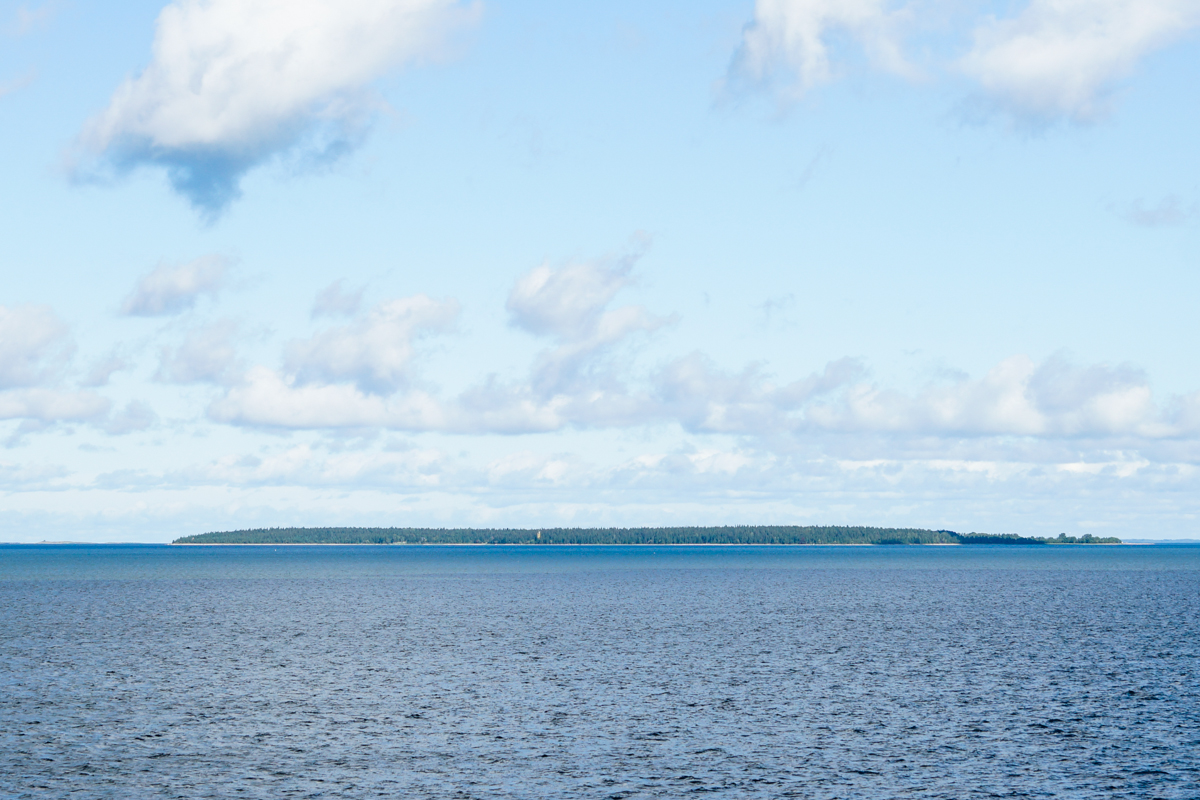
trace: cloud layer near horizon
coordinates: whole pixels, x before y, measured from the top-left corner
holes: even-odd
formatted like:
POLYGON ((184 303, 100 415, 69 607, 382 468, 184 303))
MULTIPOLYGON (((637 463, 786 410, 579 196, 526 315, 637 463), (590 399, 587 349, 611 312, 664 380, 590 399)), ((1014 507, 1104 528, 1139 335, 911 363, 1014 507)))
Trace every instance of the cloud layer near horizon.
POLYGON ((88 475, 51 463, 0 464, 0 479, 14 490, 97 493, 286 490, 297 488, 420 498, 436 494, 472 504, 476 522, 510 507, 542 508, 550 499, 562 513, 654 500, 654 508, 746 507, 758 515, 785 508, 795 519, 797 498, 818 498, 823 520, 852 497, 857 521, 880 519, 863 508, 936 508, 940 497, 994 511, 1003 496, 1084 498, 1100 491, 1135 496, 1190 491, 1200 476, 1200 392, 1156 400, 1147 374, 1133 365, 1078 365, 1059 355, 1039 362, 1014 354, 977 377, 961 375, 903 389, 879 382, 860 358, 838 358, 809 375, 777 377, 761 362, 726 368, 701 351, 641 360, 639 346, 676 322, 675 316, 621 300, 637 283, 637 255, 537 265, 515 279, 505 303, 511 327, 539 343, 523 373, 481 374, 461 392, 445 393, 423 372, 431 351, 451 359, 462 311, 457 300, 419 295, 384 299, 354 311, 358 303, 336 303, 336 321, 318 319, 311 336, 274 340, 275 359, 255 359, 241 321, 227 317, 138 322, 169 326, 178 343, 156 349, 121 344, 92 371, 150 369, 160 388, 194 398, 189 415, 148 396, 118 401, 104 384, 78 390, 72 332, 48 307, 0 308, 0 419, 10 420, 9 447, 81 424, 94 438, 188 428, 242 443, 225 455, 211 456, 191 446, 163 466, 106 467, 88 475))
MULTIPOLYGON (((959 377, 905 392, 876 383, 859 360, 843 357, 814 374, 781 382, 754 363, 729 372, 701 352, 691 352, 642 368, 629 356, 628 345, 670 323, 672 318, 616 301, 631 280, 635 258, 537 266, 517 279, 506 302, 514 325, 546 343, 523 377, 484 375, 458 396, 445 396, 419 378, 417 356, 422 339, 448 333, 460 314, 457 301, 419 295, 382 301, 344 324, 325 327, 309 338, 290 341, 282 351, 281 366, 253 365, 230 381, 226 370, 173 367, 191 379, 223 386, 207 411, 212 420, 251 428, 307 430, 376 428, 412 432, 512 434, 668 425, 699 434, 723 434, 775 441, 798 441, 809 435, 882 435, 908 437, 1013 437, 1153 440, 1200 437, 1200 392, 1156 403, 1145 373, 1132 365, 1074 365, 1061 356, 1038 363, 1023 355, 1011 356, 979 378, 959 377)), ((235 358, 228 340, 190 346, 196 332, 181 346, 227 363, 235 358)))

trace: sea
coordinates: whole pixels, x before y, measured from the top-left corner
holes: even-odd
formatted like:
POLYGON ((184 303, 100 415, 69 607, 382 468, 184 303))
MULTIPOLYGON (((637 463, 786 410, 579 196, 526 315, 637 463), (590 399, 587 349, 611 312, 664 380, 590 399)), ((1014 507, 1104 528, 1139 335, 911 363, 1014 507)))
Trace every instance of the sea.
POLYGON ((1200 799, 1200 546, 302 546, 0 545, 0 798, 604 798, 1138 798, 1200 799))

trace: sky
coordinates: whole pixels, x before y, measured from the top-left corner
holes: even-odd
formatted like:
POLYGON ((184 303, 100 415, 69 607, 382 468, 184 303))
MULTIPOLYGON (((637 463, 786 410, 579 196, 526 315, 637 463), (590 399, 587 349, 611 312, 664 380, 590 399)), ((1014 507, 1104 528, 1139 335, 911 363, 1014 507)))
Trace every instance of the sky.
POLYGON ((866 525, 1153 539, 1200 537, 1200 0, 769 0, 555 4, 525 0, 161 0, 0 2, 0 541, 162 541, 206 531, 293 525, 500 527, 769 524, 866 525))

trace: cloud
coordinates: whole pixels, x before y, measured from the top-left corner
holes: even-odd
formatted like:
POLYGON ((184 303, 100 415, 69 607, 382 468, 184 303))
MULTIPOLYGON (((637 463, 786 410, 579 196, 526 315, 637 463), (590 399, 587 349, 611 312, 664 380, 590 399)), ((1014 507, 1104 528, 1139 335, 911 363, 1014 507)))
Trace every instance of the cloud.
POLYGON ((24 36, 46 23, 58 12, 59 2, 46 2, 31 8, 28 3, 24 3, 16 9, 14 20, 8 26, 10 33, 15 36, 24 36))
POLYGON ((48 423, 63 421, 87 421, 106 414, 111 404, 107 399, 90 392, 76 392, 45 388, 28 388, 0 392, 0 419, 6 420, 17 419, 35 420, 48 423))
POLYGON ((383 427, 408 430, 523 432, 553 430, 572 424, 607 424, 644 418, 643 398, 631 396, 617 379, 599 367, 604 353, 634 333, 654 330, 670 320, 652 315, 641 306, 608 307, 618 292, 631 283, 630 271, 640 252, 623 258, 571 264, 556 269, 546 265, 533 269, 517 280, 507 305, 513 325, 550 340, 554 345, 537 356, 528 381, 504 382, 493 376, 450 401, 412 387, 411 368, 419 338, 451 329, 460 311, 456 300, 437 300, 421 295, 380 303, 357 321, 323 330, 309 339, 289 343, 282 372, 257 367, 209 408, 212 419, 243 425, 292 428, 383 427))
POLYGON ((314 385, 299 384, 292 378, 261 366, 250 369, 243 380, 210 405, 207 415, 214 420, 235 425, 298 429, 363 428, 378 427, 413 430, 444 430, 449 428, 443 408, 437 400, 422 392, 410 392, 399 398, 367 393, 350 384, 314 385))
POLYGON ((48 306, 27 305, 8 308, 0 305, 0 389, 39 385, 55 377, 74 349, 65 325, 48 306))
POLYGON ((1129 222, 1144 227, 1164 227, 1181 225, 1197 217, 1197 207, 1195 203, 1186 206, 1177 195, 1169 195, 1161 199, 1154 207, 1146 207, 1142 201, 1138 200, 1119 212, 1120 216, 1129 222))
POLYGON ((75 349, 66 326, 48 306, 0 307, 0 420, 23 420, 17 429, 4 443, 10 447, 20 443, 25 435, 47 428, 58 422, 93 420, 109 413, 110 401, 92 392, 67 390, 61 387, 63 373, 75 349))
POLYGON ((241 175, 273 155, 300 148, 317 158, 330 158, 353 146, 377 103, 366 89, 370 82, 397 65, 434 58, 443 53, 448 33, 479 18, 479 5, 465 6, 451 0, 315 0, 299 4, 280 0, 177 0, 163 9, 157 20, 150 65, 118 87, 106 109, 87 123, 79 138, 82 148, 122 172, 140 165, 163 166, 173 187, 204 212, 217 213, 238 195, 241 175))
POLYGON ((1180 39, 1200 25, 1199 0, 1030 0, 1012 18, 980 17, 967 8, 952 9, 944 4, 879 0, 758 0, 729 70, 727 84, 780 85, 784 98, 796 99, 839 76, 861 51, 870 67, 913 80, 923 78, 927 71, 916 68, 905 52, 905 42, 919 36, 922 61, 932 71, 964 75, 978 83, 984 107, 1001 109, 1024 120, 1049 121, 1065 118, 1078 122, 1094 121, 1107 113, 1114 89, 1149 54, 1180 39))
POLYGON ((792 452, 812 446, 865 452, 885 441, 888 452, 907 448, 927 456, 970 440, 1001 442, 1103 441, 1136 449, 1200 437, 1200 393, 1156 401, 1145 373, 1132 365, 1075 365, 1060 355, 1038 363, 1023 355, 1009 357, 978 377, 947 373, 923 386, 905 391, 871 381, 866 365, 855 357, 834 360, 808 375, 780 379, 755 362, 730 371, 699 351, 643 366, 629 343, 673 321, 638 305, 618 305, 618 294, 633 284, 639 249, 623 257, 538 266, 517 278, 506 302, 511 325, 547 341, 524 376, 489 374, 454 396, 418 381, 414 366, 421 338, 450 330, 460 314, 457 302, 420 295, 383 302, 345 324, 332 326, 285 346, 282 370, 259 366, 241 373, 228 367, 234 357, 217 332, 197 333, 182 347, 165 355, 160 373, 171 380, 214 380, 227 388, 207 409, 210 419, 235 425, 290 429, 377 429, 522 435, 573 429, 577 431, 635 429, 703 436, 733 436, 773 451, 792 452), (208 367, 205 359, 226 352, 208 367))
POLYGON ((519 278, 509 296, 506 307, 514 325, 531 333, 551 339, 558 345, 540 354, 533 368, 532 387, 540 395, 549 395, 570 390, 572 384, 595 380, 596 374, 585 374, 597 365, 597 356, 634 334, 651 332, 671 322, 673 318, 654 315, 642 306, 608 307, 618 292, 632 283, 631 272, 647 243, 641 240, 633 252, 620 258, 574 263, 558 268, 543 264, 519 278))
POLYGON ((455 299, 435 300, 423 294, 379 303, 362 319, 354 323, 325 330, 307 340, 295 341, 287 346, 286 369, 300 384, 351 381, 364 391, 382 394, 393 392, 406 382, 408 367, 414 355, 413 341, 431 333, 448 331, 457 319, 460 307, 455 299))
POLYGON ((0 98, 20 90, 33 83, 37 76, 36 71, 31 70, 17 77, 0 83, 0 98))
POLYGON ((1182 411, 1174 424, 1154 401, 1145 373, 1129 365, 1077 367, 1058 356, 1037 365, 1026 356, 1014 356, 999 363, 980 379, 963 379, 946 386, 932 386, 912 395, 864 383, 853 384, 836 400, 818 402, 807 410, 801 427, 842 432, 882 432, 951 436, 1108 437, 1119 436, 1154 438, 1196 434, 1200 429, 1188 428, 1182 411))
POLYGON ((1017 114, 1049 119, 1064 117, 1077 121, 1093 121, 1107 112, 1109 98, 1117 82, 1131 73, 1139 60, 1154 51, 1178 39, 1200 23, 1200 4, 1193 0, 1032 0, 1016 18, 986 21, 975 29, 973 47, 960 63, 961 69, 980 83, 984 90, 1000 103, 1017 114))
POLYGON ((364 292, 363 288, 350 292, 345 292, 342 287, 345 281, 340 279, 333 282, 316 296, 310 314, 313 319, 324 316, 349 316, 354 314, 359 310, 364 292))
POLYGON ((189 263, 175 266, 161 265, 140 279, 137 286, 122 304, 121 313, 130 316, 159 316, 176 314, 193 307, 197 299, 203 295, 215 296, 223 286, 228 268, 227 260, 219 256, 206 256, 189 263))
POLYGON ((786 94, 798 97, 835 77, 836 40, 850 38, 862 49, 873 64, 893 73, 911 76, 916 72, 903 55, 901 45, 901 30, 908 15, 906 10, 887 0, 757 0, 754 19, 746 28, 731 69, 731 78, 764 82, 782 69, 794 79, 786 94))
POLYGON ((143 402, 134 400, 128 403, 125 407, 102 422, 100 426, 105 432, 111 435, 123 435, 148 429, 157 421, 158 417, 150 407, 143 402))
POLYGON ((207 382, 221 384, 235 380, 238 376, 239 364, 236 351, 237 323, 226 319, 207 326, 189 331, 182 343, 176 347, 164 347, 160 352, 160 363, 154 379, 162 382, 182 384, 207 382))
POLYGON ((734 374, 719 370, 706 356, 697 352, 668 364, 654 376, 656 398, 664 409, 663 416, 676 421, 688 431, 769 435, 803 426, 803 420, 798 415, 810 401, 855 384, 866 372, 858 359, 845 358, 827 364, 823 371, 783 385, 774 384, 761 370, 761 365, 751 364, 734 374))
POLYGON ((208 409, 210 418, 231 424, 283 428, 384 428, 422 430, 453 428, 449 413, 437 399, 410 386, 416 340, 453 328, 460 309, 455 299, 435 300, 423 294, 380 303, 355 322, 325 329, 309 339, 292 341, 286 348, 283 372, 260 366, 251 369, 208 409))
POLYGON ((68 476, 69 472, 63 466, 35 465, 24 463, 0 462, 0 487, 7 491, 52 490, 60 485, 60 480, 68 476))
POLYGON ((128 360, 118 352, 114 351, 94 364, 81 381, 81 385, 88 387, 99 387, 107 385, 112 375, 117 372, 129 369, 132 365, 128 360))

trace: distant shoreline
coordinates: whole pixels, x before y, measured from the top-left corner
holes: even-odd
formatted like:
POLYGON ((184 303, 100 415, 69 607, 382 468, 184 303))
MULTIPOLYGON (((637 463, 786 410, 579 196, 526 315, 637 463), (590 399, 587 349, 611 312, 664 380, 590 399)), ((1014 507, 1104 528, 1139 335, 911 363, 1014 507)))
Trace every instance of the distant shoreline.
MULTIPOLYGON (((673 543, 577 543, 557 542, 553 543, 435 542, 387 542, 383 543, 369 542, 184 542, 172 541, 167 546, 190 547, 329 547, 355 546, 398 547, 480 547, 484 546, 519 547, 834 547, 861 547, 898 546, 894 544, 860 543, 745 543, 741 542, 673 543)), ((1063 546, 1144 546, 1171 542, 1120 542, 1067 543, 1063 546)), ((929 543, 904 544, 903 546, 941 547, 981 546, 954 542, 933 542, 929 543)), ((64 544, 60 543, 33 543, 38 544, 64 544)), ((88 544, 72 542, 71 544, 88 544)))
POLYGON ((363 527, 263 528, 213 532, 177 538, 172 544, 272 545, 357 544, 386 545, 401 544, 478 545, 705 545, 833 545, 854 546, 895 544, 1044 546, 1054 544, 1118 544, 1121 540, 1114 537, 1101 538, 1088 535, 1077 537, 1061 534, 1055 538, 1025 537, 1010 533, 963 533, 947 530, 853 526, 758 525, 754 526, 693 526, 617 528, 455 528, 363 527))

